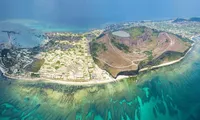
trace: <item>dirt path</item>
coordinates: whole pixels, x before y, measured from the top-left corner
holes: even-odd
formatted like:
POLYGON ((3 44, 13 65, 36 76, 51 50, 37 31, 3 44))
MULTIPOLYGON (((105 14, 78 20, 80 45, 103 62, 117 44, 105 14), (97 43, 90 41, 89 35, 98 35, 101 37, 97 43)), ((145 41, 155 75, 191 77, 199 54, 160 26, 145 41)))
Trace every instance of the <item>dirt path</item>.
POLYGON ((169 48, 175 44, 174 40, 167 34, 169 33, 165 33, 165 35, 169 38, 170 42, 170 44, 166 47, 168 48, 164 49, 162 53, 166 52, 169 48))
POLYGON ((119 67, 111 65, 103 60, 97 57, 93 57, 104 63, 113 68, 122 69, 133 66, 133 65, 137 65, 134 63, 130 64, 130 65, 119 67))
MULTIPOLYGON (((49 79, 43 78, 34 79, 30 78, 14 77, 10 77, 4 74, 3 74, 5 77, 10 78, 15 80, 19 80, 21 82, 27 81, 28 82, 37 82, 38 80, 38 82, 42 81, 40 82, 50 83, 54 83, 67 85, 80 86, 87 86, 94 85, 103 84, 115 82, 122 80, 125 78, 127 78, 127 76, 123 76, 118 79, 108 80, 101 81, 97 80, 90 81, 84 82, 78 82, 62 81, 49 79)), ((192 49, 195 43, 196 42, 194 42, 191 47, 183 57, 177 60, 166 63, 156 66, 152 66, 151 68, 157 68, 166 66, 174 64, 181 61, 192 49)), ((149 68, 143 68, 145 69, 141 69, 140 72, 147 70, 149 70, 149 68)), ((1 65, 0 67, 0 71, 1 69, 3 70, 3 68, 1 68, 1 65)))
POLYGON ((124 56, 118 52, 112 44, 110 40, 109 36, 107 36, 108 38, 109 45, 111 46, 114 52, 123 58, 130 62, 131 62, 133 61, 129 59, 124 56))
POLYGON ((126 66, 122 66, 120 67, 114 66, 101 59, 97 57, 95 57, 95 58, 104 63, 113 68, 122 69, 130 67, 134 65, 137 66, 137 64, 133 63, 135 62, 127 58, 117 51, 113 45, 112 44, 110 40, 109 36, 107 36, 108 38, 108 42, 111 47, 115 53, 123 58, 128 61, 132 63, 131 64, 126 66))
MULTIPOLYGON (((126 66, 122 66, 120 67, 114 66, 101 59, 97 57, 94 57, 97 59, 111 67, 114 68, 122 69, 133 66, 134 64, 135 66, 138 65, 133 62, 136 62, 141 61, 146 59, 142 59, 132 60, 127 58, 119 53, 112 44, 110 39, 109 36, 107 36, 108 38, 109 45, 111 46, 114 52, 128 61, 132 63, 131 64, 126 66)), ((166 52, 169 48, 175 44, 175 41, 167 34, 169 33, 165 33, 165 35, 169 38, 170 42, 170 43, 167 47, 167 48, 162 51, 162 53, 166 52)))
MULTIPOLYGON (((169 48, 175 44, 175 41, 167 34, 169 33, 165 33, 165 35, 169 38, 170 42, 171 43, 167 46, 166 50, 165 48, 162 52, 159 53, 165 53, 169 48)), ((156 55, 155 58, 159 57, 160 56, 156 55)))

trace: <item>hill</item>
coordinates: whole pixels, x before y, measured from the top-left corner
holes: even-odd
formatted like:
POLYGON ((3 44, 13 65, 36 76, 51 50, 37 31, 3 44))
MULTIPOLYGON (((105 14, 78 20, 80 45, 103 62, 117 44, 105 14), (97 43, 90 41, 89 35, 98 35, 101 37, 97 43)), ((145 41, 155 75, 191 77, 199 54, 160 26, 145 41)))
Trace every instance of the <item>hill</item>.
POLYGON ((124 29, 114 32, 108 31, 90 43, 90 50, 96 64, 101 68, 105 70, 110 73, 113 77, 117 77, 119 75, 133 75, 138 74, 139 70, 145 67, 156 65, 172 61, 178 59, 183 56, 185 52, 189 49, 191 45, 191 41, 176 35, 165 32, 163 32, 152 29, 145 27, 131 27, 133 28, 124 29))
POLYGON ((173 23, 186 22, 200 22, 200 17, 193 17, 189 19, 179 18, 178 18, 173 21, 173 23))

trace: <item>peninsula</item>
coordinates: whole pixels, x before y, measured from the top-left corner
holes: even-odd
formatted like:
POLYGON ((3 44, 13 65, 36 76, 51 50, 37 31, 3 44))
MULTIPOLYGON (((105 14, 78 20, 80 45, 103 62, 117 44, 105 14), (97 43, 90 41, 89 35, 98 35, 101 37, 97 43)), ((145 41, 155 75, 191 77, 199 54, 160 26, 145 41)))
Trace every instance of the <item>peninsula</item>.
MULTIPOLYGON (((192 48, 193 42, 189 39, 193 36, 197 35, 197 31, 193 35, 194 31, 189 31, 190 29, 195 30, 194 28, 187 29, 183 29, 183 32, 177 33, 177 26, 188 27, 184 24, 194 24, 194 22, 187 21, 183 23, 170 21, 165 21, 159 22, 149 21, 136 22, 122 23, 110 25, 102 30, 94 30, 89 32, 83 33, 55 32, 48 32, 41 36, 44 40, 40 45, 30 48, 19 47, 12 44, 11 37, 9 37, 9 43, 0 43, 0 69, 7 78, 35 81, 42 80, 50 82, 73 85, 81 85, 100 84, 112 82, 125 77, 123 76, 135 76, 139 74, 139 72, 154 68, 161 67, 176 63, 183 59, 186 54, 192 48), (158 28, 157 26, 163 26, 164 23, 165 30, 163 27, 158 28)), ((200 25, 198 22, 195 22, 195 27, 200 25)))
POLYGON ((137 75, 140 69, 157 65, 170 62, 176 60, 180 58, 190 49, 191 45, 191 40, 183 38, 177 35, 166 32, 159 31, 145 27, 132 27, 127 29, 123 29, 119 31, 112 32, 107 30, 102 36, 97 39, 92 41, 90 45, 91 45, 92 56, 94 57, 95 62, 100 68, 104 69, 110 73, 115 79, 119 75, 137 75))

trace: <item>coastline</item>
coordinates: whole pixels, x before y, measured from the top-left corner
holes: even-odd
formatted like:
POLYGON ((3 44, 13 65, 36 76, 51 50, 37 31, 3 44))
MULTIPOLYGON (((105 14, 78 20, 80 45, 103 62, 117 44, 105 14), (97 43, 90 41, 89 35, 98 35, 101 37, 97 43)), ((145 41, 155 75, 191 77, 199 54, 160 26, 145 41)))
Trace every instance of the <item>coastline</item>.
MULTIPOLYGON (((102 80, 104 81, 95 80, 84 82, 75 82, 69 81, 55 80, 44 78, 30 78, 16 77, 12 77, 8 75, 6 75, 6 74, 1 66, 0 65, 0 70, 3 74, 3 76, 4 76, 11 79, 15 80, 24 81, 29 81, 31 82, 36 81, 48 83, 54 83, 66 85, 80 86, 84 86, 97 85, 110 83, 117 82, 131 77, 135 77, 138 75, 133 76, 129 76, 123 75, 118 76, 116 79, 112 80, 102 80)), ((165 67, 179 62, 183 60, 192 49, 195 44, 195 41, 193 40, 191 38, 191 42, 192 40, 193 42, 190 48, 185 54, 185 55, 177 60, 176 60, 169 62, 154 66, 153 66, 149 68, 144 68, 139 70, 139 73, 142 72, 149 70, 156 69, 156 68, 165 67)))
MULTIPOLYGON (((192 49, 195 44, 195 41, 193 40, 191 38, 191 42, 192 40, 193 42, 190 48, 185 54, 184 56, 176 60, 161 64, 160 65, 152 66, 149 68, 143 68, 139 70, 139 74, 141 72, 145 72, 145 71, 159 68, 164 67, 178 63, 182 61, 192 49)), ((129 76, 121 75, 116 78, 117 80, 120 79, 118 80, 127 78, 131 77, 135 77, 133 76, 129 76)))
MULTIPOLYGON (((4 76, 10 79, 22 81, 24 81, 35 82, 33 81, 48 83, 53 83, 67 85, 80 86, 84 86, 97 85, 109 83, 116 82, 119 80, 114 79, 116 80, 107 80, 101 81, 95 80, 84 82, 76 82, 68 81, 56 80, 45 78, 31 78, 15 77, 16 78, 6 75, 7 74, 3 74, 4 76)), ((122 80, 121 78, 120 80, 122 80)))
POLYGON ((153 66, 149 68, 143 68, 139 70, 139 72, 143 72, 147 70, 150 70, 162 67, 168 66, 179 62, 183 60, 192 49, 195 43, 196 42, 192 40, 194 43, 192 44, 190 49, 186 52, 184 56, 176 60, 165 63, 159 65, 153 66))

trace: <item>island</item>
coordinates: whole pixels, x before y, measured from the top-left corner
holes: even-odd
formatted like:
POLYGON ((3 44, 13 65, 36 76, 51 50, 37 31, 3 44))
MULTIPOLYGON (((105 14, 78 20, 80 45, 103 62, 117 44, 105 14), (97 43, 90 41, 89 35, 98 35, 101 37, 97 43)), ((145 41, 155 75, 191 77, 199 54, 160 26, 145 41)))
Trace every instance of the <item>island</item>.
MULTIPOLYGON (((130 22, 114 24, 108 26, 104 29, 96 29, 88 32, 82 33, 58 32, 46 32, 37 36, 34 34, 32 35, 44 39, 42 43, 34 47, 21 47, 18 45, 13 44, 12 39, 13 34, 10 33, 8 37, 8 42, 0 43, 0 69, 4 76, 14 79, 34 81, 46 81, 56 83, 75 85, 83 85, 100 84, 112 82, 126 78, 132 78, 144 71, 153 69, 173 64, 181 61, 190 50, 194 44, 191 38, 198 35, 199 31, 194 28, 200 26, 199 22, 194 21, 174 22, 176 20, 169 20, 165 21, 148 21, 130 22)), ((2 34, 6 34, 5 31, 1 31, 2 34)), ((12 32, 16 33, 19 31, 14 31, 12 32)))

